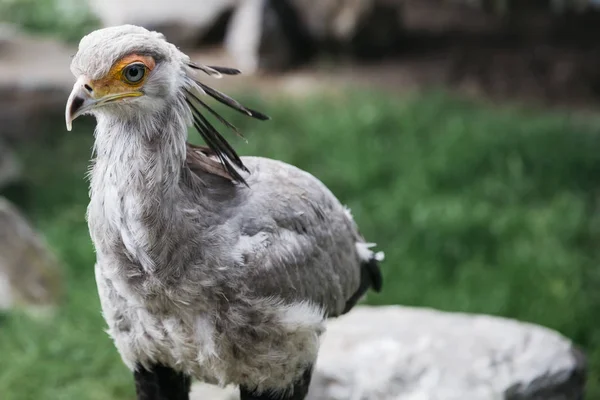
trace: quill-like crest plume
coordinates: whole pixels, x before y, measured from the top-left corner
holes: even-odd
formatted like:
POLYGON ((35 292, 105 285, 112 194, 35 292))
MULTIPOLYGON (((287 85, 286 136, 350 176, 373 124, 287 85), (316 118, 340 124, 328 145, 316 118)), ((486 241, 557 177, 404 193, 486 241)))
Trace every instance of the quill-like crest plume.
MULTIPOLYGON (((189 74, 188 78, 194 83, 186 89, 186 101, 190 108, 194 127, 202 137, 206 144, 214 153, 228 174, 236 181, 246 184, 245 180, 235 167, 247 172, 248 170, 234 149, 203 114, 201 110, 206 110, 221 123, 238 135, 243 137, 235 126, 229 122, 200 98, 206 95, 231 108, 247 116, 260 120, 266 120, 270 118, 264 114, 246 107, 234 99, 199 81, 189 74)), ((236 69, 224 67, 199 65, 194 63, 187 63, 191 70, 200 71, 214 78, 220 78, 224 75, 237 75, 241 72, 236 69)))

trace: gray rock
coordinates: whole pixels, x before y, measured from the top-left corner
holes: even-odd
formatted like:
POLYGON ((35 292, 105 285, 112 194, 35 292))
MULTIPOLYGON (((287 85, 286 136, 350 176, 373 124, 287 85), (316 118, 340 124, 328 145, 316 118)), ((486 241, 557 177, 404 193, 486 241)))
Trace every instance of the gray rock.
POLYGON ((196 44, 210 30, 223 14, 235 7, 239 0, 155 0, 150 3, 144 0, 130 0, 126 1, 116 0, 90 0, 90 7, 104 26, 109 26, 125 24, 135 24, 164 33, 168 40, 179 46, 190 46, 196 44))
MULTIPOLYGON (((568 400, 579 400, 583 398, 586 365, 585 358, 568 339, 547 328, 511 320, 482 315, 470 315, 396 306, 382 307, 367 307, 363 306, 338 319, 330 321, 322 345, 308 400, 568 400)), ((194 388, 194 399, 234 400, 239 397, 232 388, 203 397, 206 390, 217 390, 213 387, 197 384, 194 388)))
POLYGON ((17 209, 5 199, 0 196, 0 309, 5 310, 17 308, 36 313, 50 311, 59 300, 62 294, 61 273, 57 259, 47 247, 44 241, 17 209))

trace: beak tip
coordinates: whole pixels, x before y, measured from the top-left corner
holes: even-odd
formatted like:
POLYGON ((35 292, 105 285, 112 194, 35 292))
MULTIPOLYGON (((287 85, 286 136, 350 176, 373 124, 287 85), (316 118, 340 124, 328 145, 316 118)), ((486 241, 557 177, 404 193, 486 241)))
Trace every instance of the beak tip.
POLYGON ((65 120, 66 124, 66 128, 69 133, 72 129, 72 119, 69 114, 67 114, 65 120))

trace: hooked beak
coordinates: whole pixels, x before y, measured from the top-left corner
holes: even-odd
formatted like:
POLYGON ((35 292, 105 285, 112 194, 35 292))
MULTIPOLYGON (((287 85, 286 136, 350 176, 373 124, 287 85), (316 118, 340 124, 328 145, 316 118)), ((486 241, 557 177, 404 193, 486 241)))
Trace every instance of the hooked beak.
POLYGON ((92 97, 93 93, 93 90, 91 91, 85 88, 91 88, 86 78, 82 76, 77 80, 69 97, 66 106, 65 116, 66 120, 66 127, 68 131, 72 131, 72 121, 87 111, 89 111, 98 102, 92 97))
POLYGON ((142 96, 141 92, 135 91, 104 95, 95 91, 92 82, 84 76, 80 76, 77 80, 67 101, 65 113, 66 127, 68 131, 72 131, 72 122, 78 117, 88 112, 97 107, 117 100, 129 97, 137 97, 142 96))

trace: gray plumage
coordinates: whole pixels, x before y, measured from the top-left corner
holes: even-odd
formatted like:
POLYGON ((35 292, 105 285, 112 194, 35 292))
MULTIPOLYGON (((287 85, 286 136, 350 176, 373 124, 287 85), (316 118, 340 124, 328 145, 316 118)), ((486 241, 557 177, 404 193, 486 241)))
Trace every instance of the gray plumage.
POLYGON ((67 124, 82 112, 95 115, 97 122, 87 218, 97 257, 95 271, 103 313, 110 333, 125 363, 133 370, 139 366, 166 365, 204 381, 221 384, 239 384, 261 391, 285 392, 316 359, 325 319, 347 312, 371 285, 379 289, 382 282, 376 262, 384 257, 370 251, 347 210, 321 182, 308 173, 279 161, 256 157, 240 157, 247 170, 235 168, 244 184, 238 183, 225 167, 218 148, 198 149, 187 144, 187 128, 194 122, 189 100, 207 94, 194 75, 200 71, 219 76, 218 68, 206 70, 190 65, 190 59, 156 32, 128 25, 98 30, 83 38, 70 68, 78 80, 67 106, 67 124), (150 57, 157 62, 136 94, 116 101, 99 101, 96 94, 115 64, 132 53, 150 57))

